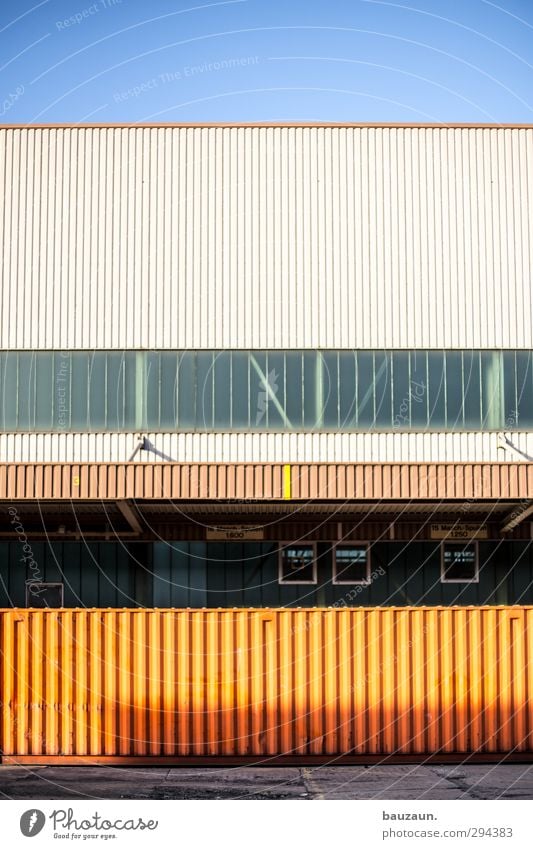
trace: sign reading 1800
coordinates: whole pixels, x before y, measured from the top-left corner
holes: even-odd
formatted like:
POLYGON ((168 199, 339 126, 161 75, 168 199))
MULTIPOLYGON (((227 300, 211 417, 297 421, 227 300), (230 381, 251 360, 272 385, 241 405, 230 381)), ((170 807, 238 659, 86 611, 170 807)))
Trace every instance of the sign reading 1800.
POLYGON ((488 539, 488 531, 487 527, 473 524, 443 523, 431 524, 430 529, 430 539, 463 540, 488 539))
POLYGON ((252 540, 264 540, 264 527, 241 525, 225 525, 223 526, 212 527, 206 529, 206 540, 224 540, 229 541, 252 540))

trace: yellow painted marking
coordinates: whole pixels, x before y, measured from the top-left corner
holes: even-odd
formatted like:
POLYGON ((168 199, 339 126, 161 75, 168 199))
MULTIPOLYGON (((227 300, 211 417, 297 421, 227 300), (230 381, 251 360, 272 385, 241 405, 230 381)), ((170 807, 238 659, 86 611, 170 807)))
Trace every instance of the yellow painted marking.
POLYGON ((283 497, 286 499, 291 499, 291 466, 287 463, 283 468, 283 497))

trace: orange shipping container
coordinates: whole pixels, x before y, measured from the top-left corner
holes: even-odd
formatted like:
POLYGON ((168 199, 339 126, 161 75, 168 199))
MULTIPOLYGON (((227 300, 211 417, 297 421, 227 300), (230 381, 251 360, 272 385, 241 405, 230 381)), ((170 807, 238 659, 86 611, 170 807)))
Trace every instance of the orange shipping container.
POLYGON ((142 609, 42 610, 13 609, 0 611, 2 712, 1 745, 3 756, 24 762, 52 762, 58 758, 123 759, 235 757, 241 759, 316 757, 402 755, 415 756, 533 752, 533 607, 420 607, 416 608, 149 610, 142 609))

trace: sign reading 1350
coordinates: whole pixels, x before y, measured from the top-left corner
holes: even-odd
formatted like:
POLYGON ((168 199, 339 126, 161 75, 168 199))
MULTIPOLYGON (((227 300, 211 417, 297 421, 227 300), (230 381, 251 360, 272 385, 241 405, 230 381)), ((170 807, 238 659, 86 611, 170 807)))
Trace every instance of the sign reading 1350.
POLYGON ((481 526, 473 524, 468 524, 441 523, 437 524, 431 524, 430 529, 430 539, 465 540, 484 539, 488 539, 488 530, 486 526, 481 526))

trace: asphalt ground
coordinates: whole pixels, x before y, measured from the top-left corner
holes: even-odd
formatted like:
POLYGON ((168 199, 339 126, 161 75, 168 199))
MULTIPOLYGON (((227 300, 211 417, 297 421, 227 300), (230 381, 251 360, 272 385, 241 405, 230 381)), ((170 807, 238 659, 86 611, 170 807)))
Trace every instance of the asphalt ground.
POLYGON ((298 767, 186 767, 172 768, 154 767, 0 766, 0 799, 291 799, 298 800, 329 799, 351 800, 382 799, 533 799, 533 764, 379 765, 368 766, 298 767))

